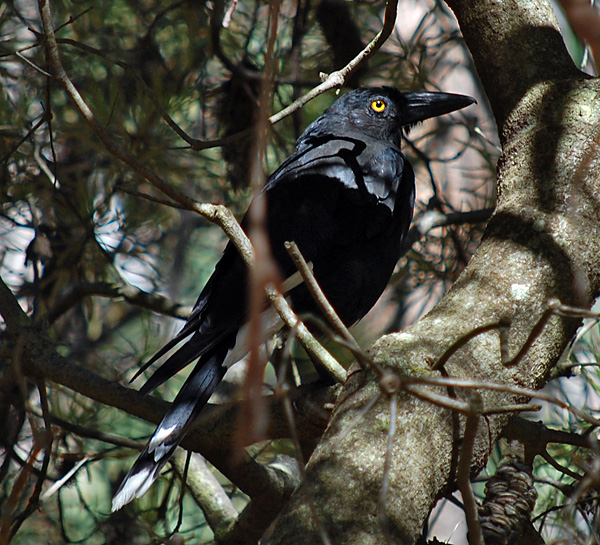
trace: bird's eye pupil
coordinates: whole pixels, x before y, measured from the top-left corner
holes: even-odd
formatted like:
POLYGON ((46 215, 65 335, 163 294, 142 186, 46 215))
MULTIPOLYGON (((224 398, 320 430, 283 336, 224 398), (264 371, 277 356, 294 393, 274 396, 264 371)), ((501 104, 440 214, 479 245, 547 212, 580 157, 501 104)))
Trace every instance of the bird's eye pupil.
POLYGON ((384 111, 386 108, 386 103, 384 100, 380 99, 375 99, 377 100, 372 101, 371 106, 372 110, 376 112, 376 113, 380 113, 384 111))

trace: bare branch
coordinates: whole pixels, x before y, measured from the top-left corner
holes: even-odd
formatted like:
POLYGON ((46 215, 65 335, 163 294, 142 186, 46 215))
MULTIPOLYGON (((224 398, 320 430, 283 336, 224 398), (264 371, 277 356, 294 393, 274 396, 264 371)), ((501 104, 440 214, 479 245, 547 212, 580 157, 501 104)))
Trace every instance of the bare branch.
POLYGON ((469 412, 466 420, 459 461, 457 476, 457 483, 463 499, 468 529, 468 535, 469 545, 483 545, 483 537, 479 521, 477 505, 471 485, 471 470, 473 451, 477 436, 479 423, 483 408, 483 401, 481 397, 478 393, 474 393, 469 400, 469 412))
POLYGON ((213 532, 218 542, 221 536, 228 531, 238 517, 237 511, 221 485, 207 466, 203 458, 198 454, 191 454, 190 466, 188 472, 183 471, 186 465, 187 453, 181 449, 177 449, 172 459, 172 463, 180 477, 186 476, 183 486, 188 487, 194 500, 202 510, 209 525, 213 532))
MULTIPOLYGON (((352 348, 354 354, 361 354, 362 350, 352 335, 339 317, 321 289, 311 269, 301 253, 296 243, 294 241, 285 243, 286 250, 292 258, 302 277, 313 297, 329 322, 333 328, 352 348)), ((358 360, 363 364, 363 367, 367 365, 367 358, 364 356, 358 360)))
POLYGON ((192 307, 174 302, 163 296, 145 292, 131 285, 121 285, 104 282, 79 283, 69 286, 68 292, 48 311, 46 318, 50 324, 84 298, 90 296, 97 296, 113 298, 121 298, 131 304, 137 306, 180 319, 187 319, 192 307))
POLYGON ((382 28, 370 43, 352 60, 343 68, 326 76, 323 82, 319 85, 300 97, 291 104, 279 112, 273 115, 269 119, 270 123, 274 124, 301 108, 312 99, 329 90, 343 85, 349 75, 353 72, 363 63, 378 51, 390 35, 393 30, 396 21, 397 5, 397 0, 388 0, 384 16, 384 23, 382 28))

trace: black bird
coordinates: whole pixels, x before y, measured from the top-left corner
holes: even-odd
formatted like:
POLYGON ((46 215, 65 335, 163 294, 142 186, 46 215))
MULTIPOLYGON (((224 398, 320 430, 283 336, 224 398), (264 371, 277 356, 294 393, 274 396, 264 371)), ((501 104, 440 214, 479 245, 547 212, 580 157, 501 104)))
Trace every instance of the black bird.
MULTIPOLYGON (((464 108, 476 101, 468 96, 428 92, 402 93, 391 87, 357 89, 341 97, 304 131, 297 143, 296 151, 271 175, 264 189, 267 202, 267 228, 274 257, 285 279, 295 273, 295 267, 284 247, 285 241, 295 241, 307 261, 312 262, 315 277, 341 319, 349 325, 362 318, 375 303, 383 291, 402 252, 403 242, 412 218, 415 188, 413 169, 401 152, 402 130, 426 119, 464 108)), ((228 367, 243 358, 248 351, 244 344, 247 297, 247 273, 245 264, 230 241, 181 331, 144 366, 143 370, 182 341, 188 341, 164 362, 140 390, 146 394, 192 362, 198 360, 192 372, 143 451, 121 484, 112 502, 113 512, 147 491, 222 378, 228 367)), ((296 313, 320 313, 303 284, 289 292, 296 313)), ((271 335, 281 328, 282 323, 273 310, 264 329, 271 335)))

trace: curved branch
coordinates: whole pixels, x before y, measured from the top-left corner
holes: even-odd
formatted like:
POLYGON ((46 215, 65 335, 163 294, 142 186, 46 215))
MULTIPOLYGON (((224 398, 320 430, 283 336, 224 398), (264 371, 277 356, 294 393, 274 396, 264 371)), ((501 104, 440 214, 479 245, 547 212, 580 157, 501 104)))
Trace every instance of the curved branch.
POLYGON ((71 285, 65 294, 48 312, 46 316, 47 321, 51 323, 79 302, 82 298, 90 296, 97 296, 113 298, 121 298, 131 304, 179 319, 187 319, 191 311, 191 307, 174 302, 164 296, 147 293, 132 285, 122 285, 105 282, 91 282, 71 285))

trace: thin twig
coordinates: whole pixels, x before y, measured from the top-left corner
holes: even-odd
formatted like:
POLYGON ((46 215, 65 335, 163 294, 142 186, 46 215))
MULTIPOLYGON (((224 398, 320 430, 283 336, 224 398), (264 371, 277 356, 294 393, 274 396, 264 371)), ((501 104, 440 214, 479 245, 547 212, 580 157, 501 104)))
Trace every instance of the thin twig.
POLYGON ((309 354, 317 359, 338 382, 343 383, 347 377, 347 372, 310 332, 306 326, 293 311, 283 296, 278 291, 271 287, 267 289, 267 294, 269 299, 288 328, 296 330, 296 335, 298 339, 309 354))
POLYGON ((495 407, 494 406, 486 408, 482 415, 488 416, 492 415, 501 414, 513 413, 526 412, 536 412, 541 410, 542 406, 538 404, 530 404, 512 404, 495 407))
POLYGON ((528 337, 515 356, 509 358, 506 346, 506 337, 510 323, 505 320, 500 320, 499 322, 481 326, 474 329, 463 336, 448 348, 436 362, 432 365, 432 369, 437 370, 442 369, 452 355, 465 345, 472 339, 479 335, 493 330, 498 329, 500 333, 501 357, 502 364, 506 366, 513 366, 519 363, 527 353, 535 341, 539 337, 550 318, 554 315, 570 318, 579 318, 600 319, 600 313, 594 312, 584 308, 570 306, 563 304, 557 299, 550 299, 547 304, 545 309, 541 316, 532 329, 528 337))
POLYGON ((562 473, 573 479, 578 482, 585 476, 579 474, 564 466, 560 464, 545 450, 539 453, 542 458, 552 467, 560 473, 562 473))
POLYGON ((62 477, 55 482, 47 489, 44 492, 40 497, 40 501, 44 502, 51 497, 57 492, 88 462, 97 458, 96 456, 85 455, 71 467, 71 469, 65 473, 62 477))
POLYGON ((140 441, 121 436, 118 436, 95 429, 79 425, 65 420, 53 414, 49 414, 50 422, 54 425, 77 436, 85 438, 93 439, 114 445, 119 447, 123 447, 141 451, 145 445, 145 441, 140 441))
POLYGON ((30 66, 43 75, 47 77, 51 77, 51 74, 50 74, 41 68, 39 67, 29 59, 23 55, 18 51, 15 51, 15 56, 20 59, 27 63, 30 66))
POLYGON ((291 104, 279 112, 273 115, 269 119, 270 123, 274 124, 301 108, 312 99, 331 89, 342 86, 345 82, 347 77, 356 70, 368 59, 378 51, 393 31, 396 22, 397 4, 397 0, 389 0, 386 5, 383 27, 371 42, 353 59, 343 68, 328 75, 322 83, 300 97, 291 104))
POLYGON ((469 410, 469 406, 467 402, 461 401, 455 398, 444 395, 407 384, 403 384, 402 389, 419 399, 433 404, 434 405, 448 409, 463 414, 467 414, 469 410))
POLYGON ((80 18, 87 14, 87 13, 93 9, 93 7, 88 7, 79 13, 75 15, 71 15, 65 22, 57 27, 56 32, 60 31, 62 29, 67 26, 72 24, 80 18))
POLYGON ((249 175, 254 197, 246 215, 248 222, 248 232, 255 254, 255 266, 250 271, 248 277, 248 313, 247 322, 249 343, 246 375, 242 387, 246 408, 239 416, 240 420, 236 436, 237 442, 242 445, 255 443, 264 440, 267 423, 266 410, 262 395, 264 371, 267 361, 261 348, 264 341, 264 326, 262 316, 264 308, 264 294, 266 286, 273 285, 278 288, 281 280, 279 268, 272 254, 267 227, 267 202, 263 189, 265 181, 263 166, 268 141, 269 131, 268 115, 271 110, 272 98, 276 68, 274 53, 279 21, 280 0, 273 0, 269 2, 268 23, 268 34, 265 59, 265 75, 260 87, 258 117, 253 136, 253 147, 249 169, 249 175))
MULTIPOLYGON (((402 384, 402 389, 407 392, 413 395, 419 399, 450 410, 463 414, 469 414, 470 408, 469 403, 456 399, 455 397, 439 394, 411 384, 402 384)), ((512 404, 498 407, 489 407, 482 410, 482 415, 489 416, 501 414, 524 412, 534 412, 541 409, 540 405, 522 404, 512 404)))
POLYGON ((469 341, 477 336, 504 326, 504 323, 493 323, 491 324, 487 324, 476 328, 470 331, 452 344, 432 366, 432 370, 439 370, 443 368, 452 355, 453 355, 461 348, 466 345, 469 341))
MULTIPOLYGON (((296 243, 292 242, 285 242, 285 247, 295 264, 310 292, 333 329, 353 348, 353 354, 362 354, 362 350, 348 329, 329 302, 326 296, 320 287, 311 269, 302 254, 296 243)), ((368 359, 364 356, 358 358, 363 367, 368 366, 368 359)))
POLYGON ((184 483, 182 486, 187 486, 196 504, 202 509, 208 524, 216 536, 220 534, 233 524, 239 515, 231 500, 215 476, 210 470, 202 456, 198 454, 191 454, 190 467, 191 471, 187 471, 187 477, 183 481, 183 476, 186 472, 188 453, 182 449, 177 449, 172 460, 172 464, 184 483))
POLYGON ((49 116, 45 113, 33 127, 29 129, 27 133, 11 147, 11 148, 4 156, 0 158, 0 162, 6 162, 15 151, 31 136, 45 123, 49 120, 49 116))
POLYGON ((478 516, 477 504, 474 496, 470 481, 472 457, 479 424, 483 408, 483 402, 481 396, 477 393, 473 393, 469 402, 469 412, 467 416, 461 450, 457 474, 457 484, 462 496, 467 524, 468 530, 468 539, 469 545, 481 545, 484 543, 478 516))
POLYGON ((529 398, 533 398, 548 402, 567 410, 579 418, 595 426, 600 426, 600 420, 592 417, 568 403, 557 398, 547 393, 513 385, 490 382, 446 377, 419 376, 421 377, 406 376, 402 377, 403 385, 410 384, 424 384, 435 386, 447 387, 449 386, 467 389, 480 389, 494 391, 498 391, 512 395, 529 398))
POLYGON ((114 298, 121 298, 131 304, 180 319, 187 319, 191 310, 191 306, 176 303, 161 295, 147 293, 132 285, 120 284, 115 284, 107 282, 92 282, 71 285, 61 299, 48 312, 45 318, 50 324, 85 297, 94 296, 114 298))

